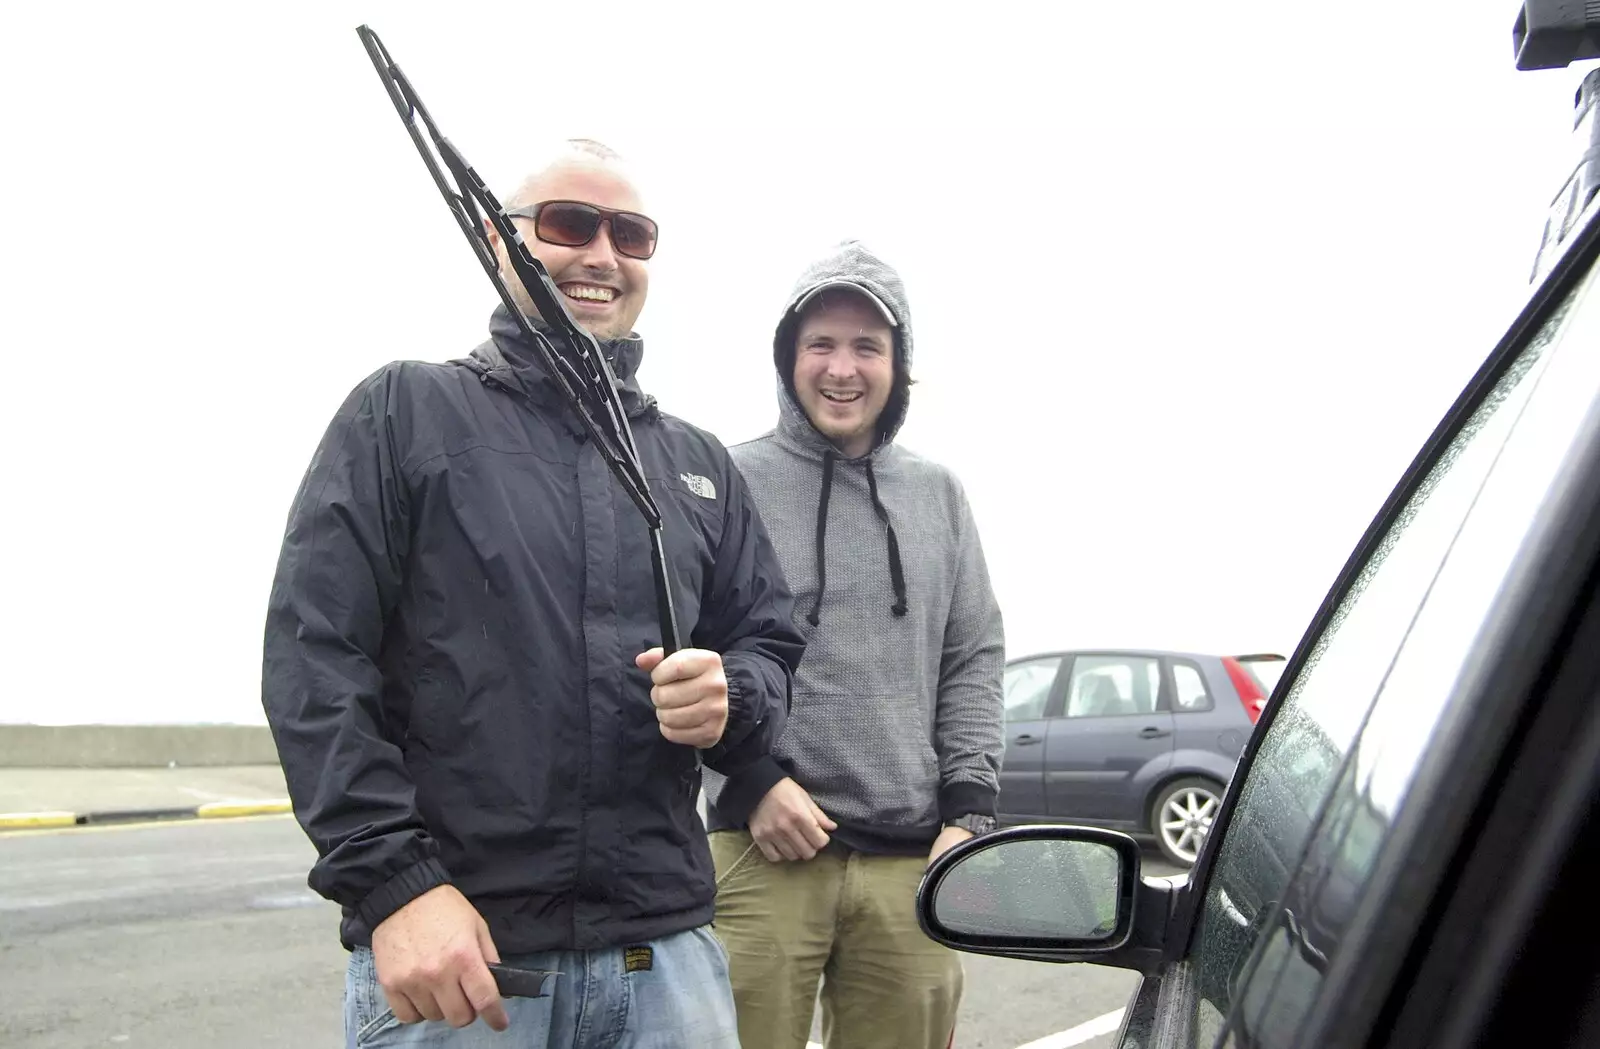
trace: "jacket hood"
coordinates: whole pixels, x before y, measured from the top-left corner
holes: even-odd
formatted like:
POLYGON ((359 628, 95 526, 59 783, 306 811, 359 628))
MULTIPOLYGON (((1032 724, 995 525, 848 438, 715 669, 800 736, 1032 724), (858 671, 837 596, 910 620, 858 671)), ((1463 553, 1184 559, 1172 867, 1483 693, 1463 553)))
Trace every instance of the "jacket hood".
POLYGON ((877 428, 878 432, 870 456, 891 443, 904 423, 908 411, 913 347, 913 330, 907 297, 900 274, 858 240, 845 240, 808 266, 793 285, 775 330, 773 343, 774 365, 777 373, 780 413, 777 435, 792 447, 818 459, 834 446, 811 424, 797 398, 793 384, 797 306, 815 292, 831 284, 852 284, 871 293, 895 317, 894 385, 877 428))
MULTIPOLYGON (((541 404, 563 407, 566 403, 559 387, 551 376, 538 349, 528 343, 511 313, 502 302, 491 314, 489 329, 491 338, 474 349, 464 363, 483 374, 490 376, 541 404)), ((643 357, 643 340, 635 332, 625 337, 596 340, 615 376, 624 411, 631 417, 656 408, 655 398, 643 393, 636 376, 643 357)), ((553 338, 553 329, 539 317, 527 317, 529 324, 537 332, 553 338)))

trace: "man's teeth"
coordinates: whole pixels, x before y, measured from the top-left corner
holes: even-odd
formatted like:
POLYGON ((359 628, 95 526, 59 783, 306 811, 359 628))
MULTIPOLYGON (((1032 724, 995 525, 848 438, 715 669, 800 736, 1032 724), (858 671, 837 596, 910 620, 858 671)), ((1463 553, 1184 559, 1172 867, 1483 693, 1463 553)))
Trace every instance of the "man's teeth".
POLYGON ((861 397, 860 391, 844 392, 838 392, 825 390, 821 392, 823 397, 832 401, 843 403, 848 403, 856 400, 861 397))
POLYGON ((611 302, 615 297, 615 292, 609 288, 574 285, 567 285, 562 287, 562 291, 570 298, 582 300, 602 302, 611 302))

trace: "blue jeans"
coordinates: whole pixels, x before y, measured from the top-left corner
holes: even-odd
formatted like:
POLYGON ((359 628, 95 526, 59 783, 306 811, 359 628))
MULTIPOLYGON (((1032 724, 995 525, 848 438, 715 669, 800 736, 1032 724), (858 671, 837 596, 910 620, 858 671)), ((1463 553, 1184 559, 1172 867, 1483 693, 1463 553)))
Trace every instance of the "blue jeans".
POLYGON ((628 971, 623 947, 591 951, 549 951, 501 958, 508 965, 561 972, 550 983, 549 997, 502 999, 511 1027, 498 1034, 480 1019, 459 1030, 440 1020, 403 1025, 395 1018, 377 978, 371 949, 358 946, 352 953, 347 969, 344 1009, 346 1049, 376 1049, 380 1047, 434 1047, 438 1049, 702 1049, 740 1049, 726 953, 708 925, 642 944, 652 949, 649 967, 628 971))

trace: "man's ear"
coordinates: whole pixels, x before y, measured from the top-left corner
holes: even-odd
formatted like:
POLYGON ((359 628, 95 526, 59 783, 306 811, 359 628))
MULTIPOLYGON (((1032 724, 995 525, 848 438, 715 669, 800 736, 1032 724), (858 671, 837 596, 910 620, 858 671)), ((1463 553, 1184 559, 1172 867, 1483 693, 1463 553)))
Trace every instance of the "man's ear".
POLYGON ((488 218, 484 218, 482 222, 489 246, 497 261, 497 267, 504 273, 503 256, 501 249, 502 242, 497 230, 488 218))

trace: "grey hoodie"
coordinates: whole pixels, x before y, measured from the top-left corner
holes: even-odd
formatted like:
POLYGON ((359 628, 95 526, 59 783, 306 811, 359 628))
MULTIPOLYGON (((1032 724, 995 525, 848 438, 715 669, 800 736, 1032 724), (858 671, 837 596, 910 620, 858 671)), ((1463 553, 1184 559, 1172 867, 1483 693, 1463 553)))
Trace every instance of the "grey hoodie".
POLYGON ((781 414, 775 430, 730 449, 774 542, 808 646, 794 680, 788 726, 769 754, 751 755, 732 780, 707 768, 704 774, 710 830, 745 826, 756 803, 784 775, 791 775, 840 826, 832 837, 861 851, 904 854, 924 853, 946 820, 968 813, 993 814, 1002 749, 1003 626, 963 486, 950 471, 893 443, 908 408, 913 343, 910 313, 900 276, 857 241, 848 241, 806 269, 785 304, 773 343, 781 414), (792 391, 796 304, 815 288, 842 278, 866 286, 896 317, 896 385, 883 414, 875 448, 861 459, 845 459, 809 422, 792 391))

